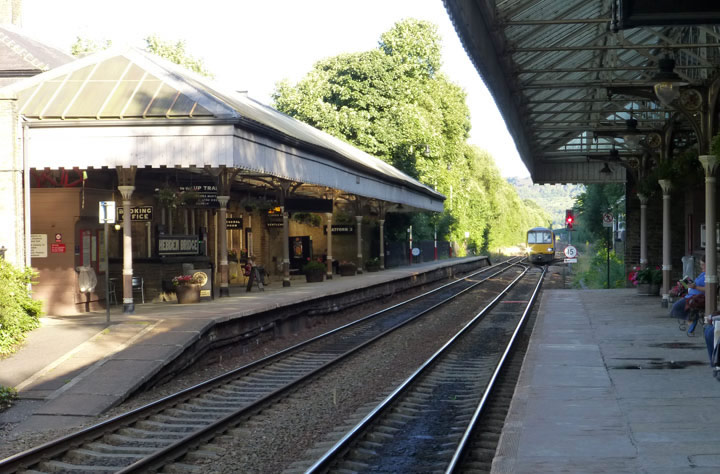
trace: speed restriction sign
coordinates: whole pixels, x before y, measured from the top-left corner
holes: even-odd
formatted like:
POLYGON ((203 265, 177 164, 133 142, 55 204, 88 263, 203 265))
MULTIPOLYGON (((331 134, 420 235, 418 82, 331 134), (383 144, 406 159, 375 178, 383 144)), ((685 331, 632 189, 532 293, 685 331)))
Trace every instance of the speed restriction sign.
POLYGON ((571 245, 569 245, 564 249, 564 253, 567 258, 575 258, 577 255, 577 251, 575 247, 571 245))

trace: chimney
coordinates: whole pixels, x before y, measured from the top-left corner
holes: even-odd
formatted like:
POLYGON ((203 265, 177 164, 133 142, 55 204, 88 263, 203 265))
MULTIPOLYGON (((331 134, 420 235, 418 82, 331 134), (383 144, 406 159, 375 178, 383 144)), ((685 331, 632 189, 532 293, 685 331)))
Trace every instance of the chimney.
POLYGON ((12 24, 18 26, 22 26, 22 0, 0 0, 0 24, 12 24))

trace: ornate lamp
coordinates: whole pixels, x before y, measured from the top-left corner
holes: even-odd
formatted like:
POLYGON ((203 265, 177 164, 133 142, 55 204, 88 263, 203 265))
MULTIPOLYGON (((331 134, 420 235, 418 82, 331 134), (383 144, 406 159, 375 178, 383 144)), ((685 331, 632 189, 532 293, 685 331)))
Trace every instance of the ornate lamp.
POLYGON ((641 139, 643 138, 643 134, 637 130, 638 121, 632 117, 626 121, 626 130, 623 132, 622 137, 626 144, 633 148, 637 148, 639 144, 641 139))
POLYGON ((674 72, 675 62, 673 59, 666 55, 658 61, 659 72, 654 75, 652 80, 655 82, 654 89, 656 95, 661 103, 668 106, 680 96, 680 87, 689 84, 674 72))

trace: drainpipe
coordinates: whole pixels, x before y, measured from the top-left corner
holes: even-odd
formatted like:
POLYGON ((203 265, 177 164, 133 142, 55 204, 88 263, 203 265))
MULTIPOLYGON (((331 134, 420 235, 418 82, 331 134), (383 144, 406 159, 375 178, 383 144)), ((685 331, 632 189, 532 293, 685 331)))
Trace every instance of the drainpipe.
POLYGON ((30 237, 31 227, 30 185, 29 166, 27 150, 28 146, 29 124, 24 118, 21 117, 18 119, 22 121, 22 148, 23 170, 23 184, 24 230, 23 234, 24 238, 24 256, 25 266, 28 267, 31 265, 30 237))

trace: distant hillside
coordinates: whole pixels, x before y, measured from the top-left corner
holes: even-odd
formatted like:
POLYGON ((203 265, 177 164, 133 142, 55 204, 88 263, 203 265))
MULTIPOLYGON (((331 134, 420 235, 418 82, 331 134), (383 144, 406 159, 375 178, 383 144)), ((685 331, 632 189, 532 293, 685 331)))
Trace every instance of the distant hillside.
POLYGON ((534 185, 530 178, 521 178, 513 177, 506 179, 516 190, 521 199, 535 201, 539 206, 547 211, 553 217, 553 227, 564 227, 565 210, 572 208, 575 202, 575 198, 585 190, 584 185, 534 185))

